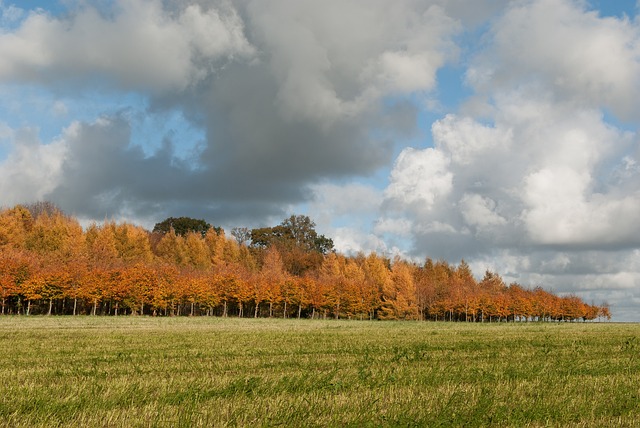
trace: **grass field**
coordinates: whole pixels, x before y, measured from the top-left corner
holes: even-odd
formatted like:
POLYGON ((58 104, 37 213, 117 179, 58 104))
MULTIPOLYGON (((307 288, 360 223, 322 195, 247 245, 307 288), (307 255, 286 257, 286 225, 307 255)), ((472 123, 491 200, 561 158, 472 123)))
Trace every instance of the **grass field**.
POLYGON ((640 324, 486 324, 286 320, 264 319, 101 317, 0 317, 0 425, 13 427, 52 426, 172 427, 177 426, 518 426, 572 426, 579 427, 640 426, 640 324))

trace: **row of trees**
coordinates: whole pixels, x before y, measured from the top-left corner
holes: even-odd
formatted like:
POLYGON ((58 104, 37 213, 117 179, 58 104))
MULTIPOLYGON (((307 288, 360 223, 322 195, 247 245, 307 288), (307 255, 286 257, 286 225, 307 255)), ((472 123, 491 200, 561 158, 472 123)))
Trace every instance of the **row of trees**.
POLYGON ((375 253, 350 257, 334 253, 332 240, 314 232, 314 223, 306 216, 292 216, 273 228, 233 229, 234 239, 228 238, 223 231, 204 222, 185 218, 173 219, 157 224, 154 233, 128 223, 103 222, 83 229, 76 219, 65 215, 54 207, 36 204, 32 206, 18 206, 0 211, 0 294, 2 314, 87 314, 119 315, 123 314, 312 317, 371 319, 410 319, 485 322, 504 320, 590 320, 610 316, 607 306, 588 305, 576 296, 559 297, 541 288, 529 289, 514 283, 507 286, 497 273, 487 272, 481 281, 477 281, 464 261, 456 266, 427 259, 423 266, 398 259, 390 260, 375 253), (182 228, 185 222, 196 226, 182 228))

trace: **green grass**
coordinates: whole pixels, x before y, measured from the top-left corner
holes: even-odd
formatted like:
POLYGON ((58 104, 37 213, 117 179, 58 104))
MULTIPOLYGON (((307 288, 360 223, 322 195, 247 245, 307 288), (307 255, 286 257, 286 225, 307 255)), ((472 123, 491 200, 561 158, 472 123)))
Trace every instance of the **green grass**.
POLYGON ((87 317, 0 317, 0 426, 22 427, 43 426, 183 427, 200 426, 424 426, 568 427, 640 426, 640 324, 474 324, 402 322, 380 322, 199 318, 87 317))

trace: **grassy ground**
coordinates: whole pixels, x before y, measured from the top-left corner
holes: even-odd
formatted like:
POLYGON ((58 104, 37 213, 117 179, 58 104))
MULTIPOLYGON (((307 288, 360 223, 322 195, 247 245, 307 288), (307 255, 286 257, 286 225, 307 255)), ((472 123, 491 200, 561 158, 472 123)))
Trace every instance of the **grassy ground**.
POLYGON ((184 426, 428 426, 565 427, 640 426, 640 324, 472 324, 197 318, 83 317, 0 317, 0 426, 90 426, 165 427, 184 426))

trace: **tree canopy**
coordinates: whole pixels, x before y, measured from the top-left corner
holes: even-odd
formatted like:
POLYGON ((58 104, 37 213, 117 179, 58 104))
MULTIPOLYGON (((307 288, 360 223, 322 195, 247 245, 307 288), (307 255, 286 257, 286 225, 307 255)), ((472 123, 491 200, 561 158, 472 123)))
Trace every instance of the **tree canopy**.
POLYGON ((317 233, 315 229, 316 224, 308 216, 302 215, 292 215, 276 226, 270 227, 259 228, 251 230, 251 245, 255 247, 264 248, 274 245, 283 248, 290 248, 295 247, 304 251, 313 251, 323 254, 327 254, 333 251, 334 247, 331 239, 317 233))
POLYGON ((186 221, 171 218, 162 223, 169 227, 167 233, 151 233, 139 226, 108 221, 83 228, 77 220, 57 210, 34 210, 36 217, 24 206, 0 210, 0 314, 77 314, 216 315, 304 317, 441 320, 471 322, 515 321, 569 321, 611 317, 608 306, 588 305, 575 295, 559 297, 539 287, 532 290, 516 283, 507 285, 499 274, 488 271, 479 282, 474 278, 468 264, 462 260, 458 266, 428 259, 421 265, 398 258, 391 260, 377 254, 347 256, 334 252, 332 240, 316 233, 314 222, 305 216, 291 216, 273 228, 253 229, 250 246, 245 245, 248 230, 238 230, 233 239, 222 233, 205 233, 212 228, 202 220, 186 221))
POLYGON ((173 229, 176 235, 183 236, 187 235, 190 232, 195 232, 201 234, 203 237, 211 228, 219 235, 222 229, 218 227, 214 227, 203 219, 196 219, 188 217, 177 217, 179 218, 170 217, 154 225, 153 232, 166 233, 173 229))

